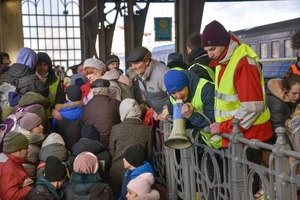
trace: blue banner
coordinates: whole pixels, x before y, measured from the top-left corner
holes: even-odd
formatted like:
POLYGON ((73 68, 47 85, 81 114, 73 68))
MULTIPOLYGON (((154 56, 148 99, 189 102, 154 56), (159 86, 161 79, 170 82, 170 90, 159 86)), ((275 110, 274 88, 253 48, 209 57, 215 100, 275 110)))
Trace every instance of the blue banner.
POLYGON ((155 28, 155 41, 172 41, 172 18, 170 17, 165 17, 163 18, 154 18, 155 28))

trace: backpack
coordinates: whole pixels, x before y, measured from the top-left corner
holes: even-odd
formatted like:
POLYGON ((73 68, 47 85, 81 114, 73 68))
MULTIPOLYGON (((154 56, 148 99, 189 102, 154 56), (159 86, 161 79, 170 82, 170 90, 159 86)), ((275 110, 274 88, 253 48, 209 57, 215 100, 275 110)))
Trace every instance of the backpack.
POLYGON ((26 112, 27 112, 32 108, 37 106, 41 106, 42 108, 42 105, 38 104, 32 104, 25 107, 23 107, 17 106, 15 113, 12 114, 7 117, 1 125, 0 123, 0 152, 4 151, 3 150, 4 136, 5 138, 6 134, 15 129, 17 123, 16 116, 17 113, 26 112))
POLYGON ((71 186, 70 184, 68 189, 67 187, 67 191, 66 193, 67 199, 82 199, 99 200, 97 199, 106 200, 112 200, 116 199, 114 196, 112 191, 109 185, 104 183, 97 183, 99 184, 95 184, 94 188, 90 191, 92 192, 88 194, 81 194, 79 195, 74 193, 72 184, 71 186))
POLYGON ((123 100, 127 98, 131 98, 134 99, 134 96, 132 91, 129 86, 124 83, 120 81, 116 81, 116 82, 120 88, 121 90, 121 99, 123 100))

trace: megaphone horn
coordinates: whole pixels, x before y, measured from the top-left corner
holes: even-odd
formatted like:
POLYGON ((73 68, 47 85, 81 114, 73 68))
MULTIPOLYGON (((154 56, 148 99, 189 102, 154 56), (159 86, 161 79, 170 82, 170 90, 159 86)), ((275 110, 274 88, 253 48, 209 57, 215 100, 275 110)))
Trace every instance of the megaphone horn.
POLYGON ((167 147, 175 149, 184 149, 188 148, 192 146, 192 144, 187 135, 185 130, 186 124, 185 120, 181 113, 182 104, 182 100, 176 100, 176 104, 173 105, 173 127, 171 133, 169 137, 164 143, 167 147))

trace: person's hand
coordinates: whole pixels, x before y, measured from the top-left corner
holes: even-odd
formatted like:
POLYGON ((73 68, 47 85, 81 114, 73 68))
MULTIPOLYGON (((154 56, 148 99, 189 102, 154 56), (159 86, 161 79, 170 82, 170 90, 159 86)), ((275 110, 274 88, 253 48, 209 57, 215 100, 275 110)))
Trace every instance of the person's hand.
POLYGON ((158 119, 162 121, 166 121, 168 116, 169 116, 168 108, 164 108, 161 114, 159 116, 158 114, 158 119))
POLYGON ((210 130, 211 134, 219 134, 220 132, 220 123, 215 123, 217 122, 213 123, 210 125, 210 130))
POLYGON ((152 116, 155 121, 159 121, 159 117, 157 113, 153 110, 153 115, 152 116))
POLYGON ((61 120, 62 118, 61 114, 55 109, 52 109, 51 111, 53 118, 58 119, 56 120, 61 120))
POLYGON ((190 118, 190 117, 193 113, 194 112, 193 107, 194 106, 190 103, 188 102, 184 104, 183 103, 181 113, 183 116, 184 117, 187 119, 190 118))

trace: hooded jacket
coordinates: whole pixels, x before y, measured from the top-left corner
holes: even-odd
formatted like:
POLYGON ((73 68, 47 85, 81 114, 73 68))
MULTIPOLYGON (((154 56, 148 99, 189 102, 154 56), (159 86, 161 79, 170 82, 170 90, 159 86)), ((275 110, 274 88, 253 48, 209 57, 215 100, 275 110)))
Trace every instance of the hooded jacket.
POLYGON ((48 100, 45 97, 38 93, 34 92, 28 92, 22 96, 18 103, 18 106, 23 107, 25 107, 34 104, 39 104, 43 106, 35 106, 28 110, 28 112, 34 113, 38 115, 42 120, 42 124, 44 128, 44 133, 46 134, 50 134, 50 126, 47 115, 46 111, 50 104, 48 100))

